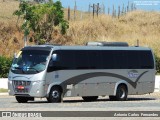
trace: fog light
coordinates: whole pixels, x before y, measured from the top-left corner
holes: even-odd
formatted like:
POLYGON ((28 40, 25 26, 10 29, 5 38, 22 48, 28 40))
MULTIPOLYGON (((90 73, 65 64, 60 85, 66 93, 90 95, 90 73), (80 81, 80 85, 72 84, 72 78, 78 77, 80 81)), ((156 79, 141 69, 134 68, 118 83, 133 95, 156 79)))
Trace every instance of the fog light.
POLYGON ((37 94, 38 93, 41 91, 37 90, 37 94))

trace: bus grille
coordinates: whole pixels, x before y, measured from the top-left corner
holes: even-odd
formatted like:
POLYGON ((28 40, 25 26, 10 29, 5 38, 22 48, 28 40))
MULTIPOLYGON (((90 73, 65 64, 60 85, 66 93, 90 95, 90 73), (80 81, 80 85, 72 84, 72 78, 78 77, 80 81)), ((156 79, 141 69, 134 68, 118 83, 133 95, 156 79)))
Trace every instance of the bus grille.
POLYGON ((31 81, 19 81, 15 80, 14 82, 13 80, 13 85, 15 93, 29 93, 30 89, 30 87, 31 81))

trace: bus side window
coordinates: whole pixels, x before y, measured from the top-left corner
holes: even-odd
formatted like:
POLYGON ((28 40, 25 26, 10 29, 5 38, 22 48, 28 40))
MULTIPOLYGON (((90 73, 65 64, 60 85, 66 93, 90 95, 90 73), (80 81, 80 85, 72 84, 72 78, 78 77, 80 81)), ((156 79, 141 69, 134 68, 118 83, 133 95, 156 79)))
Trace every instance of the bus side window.
POLYGON ((115 69, 115 61, 114 56, 115 58, 114 53, 114 51, 109 50, 107 51, 102 51, 102 55, 103 63, 102 61, 103 65, 103 69, 115 69))
POLYGON ((140 69, 140 57, 139 52, 141 51, 128 51, 127 54, 128 68, 129 69, 140 69))
POLYGON ((102 69, 103 65, 102 64, 102 58, 101 51, 97 51, 91 50, 89 52, 88 50, 89 62, 89 68, 92 69, 102 69), (97 63, 97 61, 98 61, 98 62, 97 63))
POLYGON ((87 51, 82 50, 78 50, 76 51, 75 52, 75 68, 78 69, 89 69, 89 60, 88 56, 87 51))
POLYGON ((140 54, 141 60, 140 58, 141 65, 141 69, 153 69, 154 67, 154 60, 153 62, 151 51, 142 51, 140 54))
POLYGON ((52 71, 60 70, 64 70, 68 69, 69 70, 73 70, 75 68, 74 63, 75 59, 74 61, 74 51, 68 50, 58 50, 60 51, 56 51, 54 54, 53 52, 52 59, 49 64, 50 68, 51 70, 52 68, 52 71))

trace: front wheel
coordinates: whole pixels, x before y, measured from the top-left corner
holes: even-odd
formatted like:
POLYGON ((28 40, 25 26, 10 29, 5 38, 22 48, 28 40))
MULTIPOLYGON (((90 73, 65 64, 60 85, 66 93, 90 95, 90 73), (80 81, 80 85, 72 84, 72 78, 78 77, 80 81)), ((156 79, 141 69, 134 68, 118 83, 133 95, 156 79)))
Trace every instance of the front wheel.
POLYGON ((57 103, 61 102, 62 98, 62 94, 61 90, 57 87, 53 87, 50 92, 49 95, 48 99, 47 97, 48 102, 53 103, 57 103))

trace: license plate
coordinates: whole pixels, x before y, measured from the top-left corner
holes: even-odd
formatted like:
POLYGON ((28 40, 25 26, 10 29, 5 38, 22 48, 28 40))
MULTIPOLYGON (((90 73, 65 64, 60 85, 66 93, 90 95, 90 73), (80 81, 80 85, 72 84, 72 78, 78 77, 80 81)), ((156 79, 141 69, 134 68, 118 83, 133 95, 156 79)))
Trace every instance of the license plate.
POLYGON ((24 90, 25 87, 23 86, 18 86, 17 88, 20 90, 24 90))

